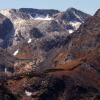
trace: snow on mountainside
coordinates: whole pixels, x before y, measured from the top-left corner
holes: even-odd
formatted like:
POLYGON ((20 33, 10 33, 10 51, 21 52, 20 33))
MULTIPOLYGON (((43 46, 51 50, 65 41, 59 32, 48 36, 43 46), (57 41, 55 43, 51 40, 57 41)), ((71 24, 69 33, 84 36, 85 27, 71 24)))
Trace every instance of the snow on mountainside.
MULTIPOLYGON (((59 40, 63 37, 65 38, 66 37, 70 34, 77 30, 81 24, 82 23, 89 17, 91 16, 87 14, 80 11, 76 9, 72 8, 69 9, 64 12, 61 12, 57 10, 48 10, 36 9, 26 8, 22 8, 20 9, 5 9, 0 10, 0 13, 9 18, 13 24, 14 30, 15 31, 13 36, 11 36, 10 41, 14 41, 12 43, 12 47, 14 46, 18 47, 18 45, 20 45, 24 43, 24 42, 29 44, 29 45, 33 43, 36 40, 40 42, 41 40, 41 44, 47 49, 52 48, 58 43, 58 39, 61 44, 63 40, 59 40), (52 41, 55 41, 53 45, 52 41), (43 45, 46 44, 46 47, 43 45), (36 39, 40 38, 39 39, 39 40, 36 39), (32 41, 30 40, 31 38, 32 40, 32 41), (46 42, 49 41, 51 42, 46 42)), ((15 52, 17 48, 18 49, 17 47, 15 50, 15 52)))
POLYGON ((12 54, 15 56, 18 54, 19 50, 18 49, 12 54))
POLYGON ((34 20, 53 20, 53 18, 51 16, 50 18, 48 14, 46 17, 35 17, 34 20))
POLYGON ((56 20, 60 17, 62 17, 59 19, 63 20, 70 21, 74 22, 72 21, 76 21, 77 23, 77 21, 82 23, 82 21, 83 23, 85 19, 89 16, 91 16, 78 10, 74 8, 70 8, 65 11, 66 12, 61 12, 56 10, 46 10, 36 9, 26 8, 22 8, 20 9, 4 9, 0 10, 0 14, 1 13, 9 18, 14 20, 19 18, 27 20, 25 19, 32 19, 39 20, 37 19, 42 20, 49 20, 53 19, 54 16, 56 16, 55 20, 56 18, 56 20), (61 15, 59 16, 60 13, 61 15), (63 16, 62 14, 63 13, 63 16))
POLYGON ((31 43, 32 41, 31 37, 30 39, 29 37, 28 43, 31 43))
MULTIPOLYGON (((0 13, 9 18, 12 23, 13 23, 14 31, 13 35, 9 36, 9 41, 11 41, 10 47, 8 49, 9 51, 12 55, 21 59, 32 59, 32 62, 30 63, 34 64, 34 67, 40 63, 43 62, 46 57, 48 52, 55 49, 60 48, 66 44, 69 40, 68 36, 78 29, 80 26, 90 15, 89 15, 78 10, 73 8, 71 8, 63 12, 62 12, 55 10, 50 10, 34 9, 22 8, 20 9, 8 9, 0 10, 0 13)), ((21 70, 25 67, 25 69, 27 69, 31 68, 31 65, 28 66, 28 68, 26 64, 26 68, 24 65, 21 70)), ((1 42, 2 44, 2 41, 1 42)), ((59 49, 58 50, 59 52, 59 49)))

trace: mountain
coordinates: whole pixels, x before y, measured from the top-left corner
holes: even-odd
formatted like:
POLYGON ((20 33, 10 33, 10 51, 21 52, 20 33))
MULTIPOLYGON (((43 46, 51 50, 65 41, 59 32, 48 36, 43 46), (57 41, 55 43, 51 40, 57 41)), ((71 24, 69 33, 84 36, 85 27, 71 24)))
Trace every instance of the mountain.
MULTIPOLYGON (((49 52, 56 50, 59 51, 59 48, 63 48, 61 47, 64 46, 69 39, 67 37, 72 33, 78 29, 79 27, 90 15, 89 15, 78 10, 74 8, 71 8, 65 11, 66 12, 62 12, 55 10, 46 10, 36 9, 26 8, 22 8, 20 9, 8 9, 0 10, 0 14, 1 13, 10 19, 13 24, 14 30, 15 31, 13 37, 12 36, 9 40, 11 41, 12 40, 13 42, 11 46, 9 46, 8 51, 9 52, 20 59, 32 59, 32 63, 33 65, 35 61, 35 66, 44 61, 49 52), (70 17, 70 21, 69 19, 70 17)), ((23 66, 21 70, 23 71, 23 66)), ((30 68, 32 68, 31 65, 30 68)), ((25 69, 27 69, 26 66, 25 69)), ((26 65, 26 62, 25 63, 26 65)))
MULTIPOLYGON (((61 12, 57 10, 55 10, 49 9, 51 10, 45 9, 47 10, 40 9, 22 8, 19 9, 6 9, 0 10, 0 13, 7 17, 13 25, 12 25, 14 30, 12 34, 9 34, 9 36, 7 36, 7 43, 5 40, 4 42, 6 45, 8 52, 12 55, 19 58, 20 59, 27 59, 31 59, 31 65, 32 63, 34 65, 33 68, 37 68, 36 66, 42 62, 47 58, 48 52, 54 51, 55 50, 59 51, 69 40, 67 37, 72 33, 77 30, 82 23, 84 23, 85 20, 91 16, 78 10, 74 8, 70 8, 64 12, 61 12)), ((22 62, 15 62, 18 64, 15 64, 15 68, 18 66, 24 65, 25 64, 26 66, 20 67, 22 68, 21 71, 25 71, 22 69, 31 69, 32 67, 29 62, 28 66, 29 65, 31 67, 25 67, 27 66, 27 62, 26 64, 27 61, 23 63, 22 60, 20 61, 22 62)))
POLYGON ((2 79, 0 81, 1 81, 0 86, 0 98, 3 100, 5 95, 10 98, 7 99, 10 100, 13 98, 17 100, 99 100, 100 98, 100 42, 100 10, 98 10, 94 16, 87 15, 80 12, 73 8, 71 8, 64 12, 59 12, 51 16, 50 17, 46 15, 46 17, 37 17, 30 19, 23 19, 21 18, 18 22, 18 19, 10 19, 12 22, 14 26, 15 30, 20 30, 13 39, 17 38, 19 42, 5 49, 0 49, 0 56, 4 59, 0 59, 0 64, 3 65, 8 66, 10 63, 10 67, 14 70, 13 72, 9 71, 11 73, 3 73, 5 76, 6 81, 2 79), (71 23, 75 22, 82 23, 79 28, 75 30, 71 35, 68 30, 69 29, 64 28, 71 22, 71 23), (68 16, 67 18, 63 17, 62 18, 63 14, 68 16), (76 14, 81 17, 76 17, 76 14), (84 17, 82 19, 82 16, 86 16, 84 17), (2 96, 3 92, 5 94, 2 96), (64 24, 66 21, 66 25, 64 24))
POLYGON ((63 24, 65 28, 70 32, 68 33, 73 33, 74 31, 78 29, 81 24, 85 22, 84 21, 91 15, 85 14, 87 13, 81 12, 81 11, 74 8, 69 8, 64 12, 62 12, 55 15, 54 16, 57 20, 61 21, 61 24, 63 24), (63 20, 63 21, 62 22, 62 20, 63 20))
POLYGON ((50 66, 53 66, 57 68, 62 68, 70 71, 69 73, 75 80, 75 77, 81 80, 82 78, 83 83, 87 81, 85 79, 89 80, 86 83, 90 85, 91 84, 95 87, 99 87, 100 85, 99 77, 100 69, 100 55, 100 29, 100 14, 99 16, 100 10, 98 10, 95 15, 86 20, 87 21, 83 24, 81 26, 78 30, 71 35, 70 36, 69 44, 68 42, 65 47, 55 56, 55 59, 53 56, 52 62, 53 60, 54 64, 50 66))
POLYGON ((39 68, 39 72, 44 71, 45 74, 46 72, 46 76, 44 73, 44 76, 40 75, 42 77, 35 78, 37 79, 33 82, 34 79, 28 80, 28 84, 30 84, 30 86, 27 86, 26 84, 25 91, 22 91, 22 93, 25 92, 25 94, 22 98, 24 99, 25 98, 29 99, 36 98, 36 100, 63 100, 72 100, 76 99, 77 100, 81 100, 81 99, 85 100, 89 99, 90 100, 94 99, 95 100, 99 100, 100 98, 100 74, 99 76, 100 70, 100 45, 100 14, 100 10, 98 10, 95 15, 89 18, 81 25, 79 29, 72 34, 67 37, 67 41, 63 47, 62 45, 62 48, 58 50, 58 48, 50 51, 49 53, 48 51, 47 58, 43 61, 45 62, 40 63, 39 68), (29 92, 29 96, 28 94, 29 92))
MULTIPOLYGON (((11 45, 19 45, 17 44, 21 43, 25 41, 28 41, 31 37, 32 31, 34 34, 34 28, 37 28, 43 36, 43 37, 40 38, 51 38, 55 37, 55 35, 59 36, 60 35, 64 35, 64 36, 74 32, 74 31, 78 29, 81 24, 82 23, 89 17, 91 16, 78 10, 73 8, 71 8, 64 12, 59 12, 61 11, 55 10, 50 9, 52 10, 45 9, 47 10, 43 9, 45 10, 39 9, 25 8, 21 8, 19 9, 6 9, 0 10, 0 13, 9 18, 13 24, 14 28, 14 36, 10 39, 13 40, 13 44, 11 45), (61 17, 60 19, 58 18, 60 13, 61 15, 61 17), (70 17, 70 21, 69 19, 70 17), (63 13, 63 16, 62 14, 63 13)), ((34 39, 34 36, 31 38, 34 39)))
POLYGON ((72 21, 84 22, 87 17, 88 19, 89 14, 87 14, 81 11, 74 8, 70 8, 66 10, 65 13, 65 15, 61 18, 64 18, 64 20, 70 21, 74 22, 72 21))

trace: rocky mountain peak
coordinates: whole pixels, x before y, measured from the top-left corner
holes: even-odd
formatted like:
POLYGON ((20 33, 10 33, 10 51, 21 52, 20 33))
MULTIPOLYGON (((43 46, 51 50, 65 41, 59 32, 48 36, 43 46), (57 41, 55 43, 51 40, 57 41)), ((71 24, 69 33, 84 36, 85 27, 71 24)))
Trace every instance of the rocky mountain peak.
POLYGON ((73 11, 71 12, 76 11, 80 11, 74 8, 71 7, 66 10, 67 11, 71 11, 69 12, 73 11))
POLYGON ((68 8, 65 13, 66 19, 70 21, 72 21, 76 20, 83 23, 87 17, 91 16, 81 11, 74 8, 68 8))
POLYGON ((24 13, 19 12, 19 10, 17 9, 2 9, 1 11, 0 9, 0 13, 7 17, 12 21, 18 19, 29 19, 30 18, 29 15, 28 15, 24 13))

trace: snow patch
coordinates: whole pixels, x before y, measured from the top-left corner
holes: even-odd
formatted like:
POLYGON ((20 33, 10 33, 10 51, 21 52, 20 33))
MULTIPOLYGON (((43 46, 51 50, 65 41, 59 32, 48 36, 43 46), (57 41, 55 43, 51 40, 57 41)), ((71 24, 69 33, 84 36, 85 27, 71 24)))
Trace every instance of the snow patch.
POLYGON ((25 93, 27 96, 31 96, 32 94, 32 92, 30 92, 26 90, 25 89, 25 93))
POLYGON ((45 16, 47 17, 39 17, 39 16, 34 18, 34 20, 52 20, 54 19, 48 16, 50 15, 45 16))
POLYGON ((76 30, 80 27, 81 23, 79 22, 70 22, 69 24, 73 26, 75 29, 76 30))
POLYGON ((5 68, 5 73, 7 73, 7 68, 5 68))
POLYGON ((71 34, 75 31, 72 30, 68 30, 69 34, 71 34))
POLYGON ((31 43, 32 41, 31 37, 30 39, 29 37, 28 43, 31 43))
POLYGON ((18 49, 12 54, 15 56, 18 54, 19 50, 18 49))

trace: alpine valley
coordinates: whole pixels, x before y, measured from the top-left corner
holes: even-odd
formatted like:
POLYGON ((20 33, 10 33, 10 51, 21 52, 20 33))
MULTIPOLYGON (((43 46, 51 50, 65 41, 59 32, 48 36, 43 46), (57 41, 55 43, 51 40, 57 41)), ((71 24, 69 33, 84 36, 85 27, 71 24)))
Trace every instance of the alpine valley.
POLYGON ((62 12, 58 10, 52 9, 43 9, 23 8, 18 9, 1 9, 0 12, 0 100, 100 100, 100 9, 98 9, 96 13, 92 16, 74 8, 69 8, 65 11, 62 12))

